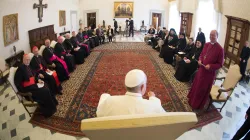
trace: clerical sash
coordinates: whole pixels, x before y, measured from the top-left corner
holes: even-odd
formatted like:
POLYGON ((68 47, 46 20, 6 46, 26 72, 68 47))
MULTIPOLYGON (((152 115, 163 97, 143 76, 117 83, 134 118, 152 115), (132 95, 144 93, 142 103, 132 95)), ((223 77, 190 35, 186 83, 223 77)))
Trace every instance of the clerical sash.
POLYGON ((50 59, 50 61, 52 61, 56 60, 60 62, 63 66, 66 71, 66 72, 69 76, 68 68, 67 65, 64 60, 60 59, 60 58, 53 54, 53 55, 50 59))
POLYGON ((26 81, 22 82, 23 87, 27 87, 35 84, 35 78, 34 77, 30 77, 29 81, 26 81))
POLYGON ((54 78, 57 86, 61 85, 60 84, 60 81, 59 80, 56 72, 54 70, 52 75, 54 78))

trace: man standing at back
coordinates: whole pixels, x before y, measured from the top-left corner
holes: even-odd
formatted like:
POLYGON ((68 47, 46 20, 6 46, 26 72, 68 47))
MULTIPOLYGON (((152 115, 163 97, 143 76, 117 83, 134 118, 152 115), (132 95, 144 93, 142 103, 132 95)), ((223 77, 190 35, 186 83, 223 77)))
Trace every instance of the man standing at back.
POLYGON ((205 44, 201 54, 200 55, 198 62, 199 66, 200 66, 196 75, 190 91, 188 95, 189 101, 189 103, 193 110, 200 110, 204 109, 204 105, 207 103, 213 83, 216 77, 216 71, 222 67, 224 62, 224 50, 221 46, 217 41, 218 36, 218 32, 216 30, 212 30, 210 34, 210 39, 211 41, 205 44))
POLYGON ((203 33, 201 28, 199 28, 199 31, 196 38, 196 42, 197 40, 201 41, 202 44, 205 44, 206 43, 206 39, 204 33, 203 33))
POLYGON ((97 109, 97 117, 110 116, 122 115, 137 114, 145 114, 158 113, 162 113, 167 112, 162 108, 160 99, 157 98, 153 92, 148 92, 149 100, 145 99, 142 98, 146 91, 146 86, 147 78, 144 72, 140 70, 136 69, 135 69, 128 72, 125 78, 125 84, 127 91, 125 95, 119 96, 110 96, 110 94, 106 94, 106 93, 101 95, 97 109))
POLYGON ((117 21, 114 19, 113 18, 114 24, 115 34, 118 33, 119 34, 118 30, 117 32, 118 25, 117 21))
POLYGON ((129 37, 132 33, 132 38, 134 35, 134 23, 132 19, 130 17, 129 19, 129 37))

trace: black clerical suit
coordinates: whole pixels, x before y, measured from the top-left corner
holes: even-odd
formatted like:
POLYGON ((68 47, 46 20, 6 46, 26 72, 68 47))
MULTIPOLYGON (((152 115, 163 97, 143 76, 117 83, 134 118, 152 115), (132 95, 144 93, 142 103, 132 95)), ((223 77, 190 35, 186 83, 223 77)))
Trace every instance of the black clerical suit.
POLYGON ((233 140, 240 140, 244 135, 245 137, 241 140, 250 140, 250 131, 249 133, 250 127, 250 107, 249 107, 246 113, 247 117, 248 116, 244 123, 234 136, 232 139, 233 140))
POLYGON ((198 32, 196 39, 197 42, 197 40, 201 41, 202 44, 205 44, 206 43, 206 39, 204 33, 202 32, 198 32))
POLYGON ((116 20, 114 20, 114 21, 114 29, 115 33, 118 33, 119 34, 118 30, 117 32, 118 24, 116 20))
POLYGON ((43 55, 42 53, 44 60, 45 58, 46 63, 50 65, 55 64, 56 67, 54 69, 56 70, 58 77, 61 82, 65 80, 68 80, 69 78, 69 74, 67 66, 65 61, 59 58, 58 58, 51 60, 51 59, 54 55, 54 49, 51 47, 46 47, 43 52, 43 55))
POLYGON ((129 22, 129 37, 132 33, 132 38, 134 35, 134 22, 135 21, 131 20, 129 22))
POLYGON ((63 43, 68 53, 69 51, 73 56, 74 54, 75 59, 75 63, 77 64, 81 64, 85 62, 84 59, 86 55, 84 48, 82 50, 80 46, 79 49, 80 50, 74 50, 78 47, 77 45, 75 46, 73 45, 70 39, 65 39, 63 43))
POLYGON ((25 93, 29 92, 32 93, 32 99, 38 103, 39 105, 39 110, 45 117, 49 117, 53 115, 56 111, 57 110, 56 105, 58 105, 58 103, 56 99, 54 94, 50 92, 49 88, 46 85, 46 83, 44 83, 44 86, 40 88, 39 88, 37 84, 38 82, 38 75, 35 75, 35 73, 33 73, 30 67, 26 65, 23 64, 19 66, 14 77, 14 82, 18 90, 19 91, 25 93))
POLYGON ((245 46, 246 47, 243 47, 240 57, 241 58, 240 65, 240 71, 242 76, 241 80, 244 79, 245 75, 245 73, 249 57, 250 53, 250 48, 245 46))
POLYGON ((47 69, 47 65, 44 60, 42 56, 38 55, 39 56, 33 56, 30 62, 30 67, 36 75, 42 74, 44 77, 45 78, 38 77, 47 83, 50 90, 53 94, 61 94, 62 87, 59 80, 56 72, 55 71, 54 75, 50 75, 46 73, 47 69))
POLYGON ((76 67, 75 64, 75 60, 74 56, 70 54, 70 53, 66 51, 66 47, 62 44, 61 43, 57 43, 55 46, 54 51, 55 55, 60 58, 63 56, 66 63, 68 68, 69 72, 73 72, 74 71, 76 67))

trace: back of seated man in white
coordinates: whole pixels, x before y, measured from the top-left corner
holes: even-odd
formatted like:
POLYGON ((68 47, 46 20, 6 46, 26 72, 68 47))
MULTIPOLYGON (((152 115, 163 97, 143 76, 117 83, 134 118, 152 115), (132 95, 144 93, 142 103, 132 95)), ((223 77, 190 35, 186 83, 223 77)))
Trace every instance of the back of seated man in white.
POLYGON ((112 116, 122 115, 139 114, 140 114, 162 113, 167 112, 162 108, 160 99, 156 98, 154 92, 148 92, 149 100, 145 99, 142 98, 146 91, 146 86, 147 78, 145 74, 142 70, 135 69, 128 72, 125 78, 125 84, 127 91, 125 95, 115 96, 110 96, 110 94, 105 93, 101 95, 97 109, 97 117, 112 116))

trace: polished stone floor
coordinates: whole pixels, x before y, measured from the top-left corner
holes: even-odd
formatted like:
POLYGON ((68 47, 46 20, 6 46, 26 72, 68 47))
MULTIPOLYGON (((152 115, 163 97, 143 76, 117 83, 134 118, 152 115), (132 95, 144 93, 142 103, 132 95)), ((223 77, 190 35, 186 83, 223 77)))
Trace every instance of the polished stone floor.
MULTIPOLYGON (((0 88, 0 140, 88 140, 87 138, 75 137, 62 134, 38 127, 29 123, 30 118, 29 116, 23 107, 19 102, 18 99, 13 91, 10 86, 6 85, 2 85, 0 88)), ((223 117, 221 120, 211 123, 203 127, 189 131, 180 136, 177 140, 229 140, 235 133, 239 127, 243 124, 244 120, 245 113, 249 106, 250 100, 250 91, 248 86, 244 84, 238 84, 229 100, 225 106, 221 113, 223 117)), ((135 33, 135 37, 124 37, 121 35, 116 35, 116 42, 143 42, 143 33, 135 33)), ((218 77, 225 76, 227 71, 221 69, 220 73, 218 77)), ((222 83, 222 81, 215 81, 218 85, 222 83)), ((221 104, 214 103, 215 106, 221 106, 221 104)))

